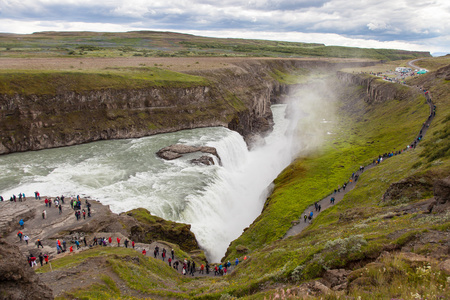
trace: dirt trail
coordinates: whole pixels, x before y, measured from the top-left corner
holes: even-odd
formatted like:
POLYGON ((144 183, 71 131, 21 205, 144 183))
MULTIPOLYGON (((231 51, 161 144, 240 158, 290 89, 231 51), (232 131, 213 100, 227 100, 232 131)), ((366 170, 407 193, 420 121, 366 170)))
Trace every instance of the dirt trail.
MULTIPOLYGON (((309 215, 312 210, 314 219, 322 211, 337 203, 342 200, 345 195, 349 192, 354 189, 358 182, 356 181, 352 183, 348 182, 346 189, 339 192, 334 193, 334 192, 317 202, 321 207, 321 211, 316 211, 315 205, 309 206, 302 214, 297 221, 293 221, 293 226, 289 229, 283 237, 283 239, 298 234, 304 230, 310 223, 308 220, 304 221, 304 215, 309 215), (331 204, 330 202, 331 197, 335 198, 334 204, 331 204)), ((414 140, 414 141, 408 145, 414 145, 418 144, 420 140, 424 137, 434 117, 433 110, 434 112, 434 105, 431 99, 431 96, 429 92, 425 92, 425 96, 428 104, 430 108, 430 114, 428 118, 424 123, 419 133, 414 140)), ((359 170, 355 172, 355 176, 359 176, 365 171, 366 171, 378 165, 373 163, 369 165, 364 167, 363 171, 359 170)), ((388 157, 383 157, 383 160, 390 158, 388 157)), ((409 149, 404 149, 405 152, 409 149)))

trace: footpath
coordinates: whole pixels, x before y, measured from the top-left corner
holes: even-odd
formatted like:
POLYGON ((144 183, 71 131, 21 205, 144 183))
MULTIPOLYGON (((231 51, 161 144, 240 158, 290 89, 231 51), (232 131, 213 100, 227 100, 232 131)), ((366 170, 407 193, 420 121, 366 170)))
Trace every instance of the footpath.
POLYGON ((283 239, 298 234, 304 230, 313 220, 304 219, 304 215, 309 216, 312 211, 314 218, 324 210, 336 204, 343 199, 345 195, 356 187, 357 183, 357 178, 364 172, 378 165, 376 162, 379 158, 388 159, 411 149, 414 149, 419 142, 423 139, 435 115, 436 108, 431 99, 431 94, 427 91, 421 89, 425 96, 430 109, 430 114, 413 142, 409 144, 407 148, 400 151, 396 152, 391 156, 381 155, 377 158, 373 160, 376 163, 372 163, 366 166, 362 166, 360 169, 355 171, 352 180, 354 182, 348 181, 345 190, 341 187, 339 191, 334 191, 324 198, 309 206, 301 215, 298 220, 292 222, 293 226, 289 229, 283 237, 283 239), (320 211, 316 209, 316 204, 320 206, 321 207, 320 211), (334 196, 334 201, 332 204, 330 200, 334 196))

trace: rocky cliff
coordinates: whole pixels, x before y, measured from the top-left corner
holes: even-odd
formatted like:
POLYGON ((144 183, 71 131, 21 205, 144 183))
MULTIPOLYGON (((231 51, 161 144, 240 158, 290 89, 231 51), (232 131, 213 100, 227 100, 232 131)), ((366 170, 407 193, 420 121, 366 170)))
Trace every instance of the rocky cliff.
POLYGON ((273 74, 288 74, 301 68, 311 70, 336 69, 357 64, 363 66, 374 62, 356 63, 333 63, 317 60, 275 60, 252 60, 235 63, 222 69, 198 72, 194 75, 200 75, 207 79, 207 83, 192 84, 188 87, 166 86, 158 86, 143 88, 118 89, 108 87, 92 90, 75 91, 52 81, 53 92, 48 92, 37 95, 24 92, 23 88, 10 87, 14 92, 0 95, 0 154, 65 146, 107 139, 134 138, 156 134, 201 127, 223 126, 240 133, 250 142, 252 135, 269 131, 272 126, 272 116, 269 104, 282 101, 283 95, 289 92, 289 85, 282 82, 273 74))
POLYGON ((414 91, 407 87, 400 84, 394 84, 390 82, 384 81, 380 78, 379 78, 363 73, 354 74, 354 73, 337 72, 337 76, 343 83, 359 86, 363 86, 365 90, 365 95, 364 100, 368 103, 381 103, 386 101, 395 99, 400 100, 407 99, 413 95, 414 91))

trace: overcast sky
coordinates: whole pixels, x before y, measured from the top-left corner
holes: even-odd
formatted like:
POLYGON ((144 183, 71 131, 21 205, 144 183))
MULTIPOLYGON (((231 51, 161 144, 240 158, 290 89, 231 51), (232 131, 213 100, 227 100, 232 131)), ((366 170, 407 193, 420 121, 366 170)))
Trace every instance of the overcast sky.
POLYGON ((262 0, 103 0, 0 0, 0 32, 19 33, 29 33, 41 31, 108 31, 119 32, 137 30, 151 30, 189 33, 202 36, 248 38, 303 42, 316 42, 325 44, 374 48, 389 48, 450 53, 450 0, 262 0))

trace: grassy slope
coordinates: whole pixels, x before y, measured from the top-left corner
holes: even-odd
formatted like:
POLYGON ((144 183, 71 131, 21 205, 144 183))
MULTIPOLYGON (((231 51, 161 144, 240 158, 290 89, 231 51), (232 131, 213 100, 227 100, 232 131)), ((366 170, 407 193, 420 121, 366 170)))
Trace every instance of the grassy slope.
POLYGON ((406 101, 392 101, 388 103, 381 103, 370 106, 363 102, 355 99, 363 91, 357 89, 345 91, 345 98, 353 99, 351 103, 344 104, 339 102, 329 103, 329 107, 335 105, 341 117, 338 122, 338 129, 334 128, 334 133, 321 148, 320 152, 304 157, 299 158, 281 173, 275 181, 275 189, 267 202, 264 211, 243 235, 233 242, 227 254, 228 258, 236 255, 234 248, 241 244, 252 250, 274 241, 282 237, 290 226, 290 222, 296 220, 305 209, 310 205, 326 196, 336 187, 347 181, 351 174, 362 164, 367 164, 380 154, 404 148, 408 142, 413 140, 421 125, 428 115, 428 106, 424 104, 424 96, 406 101), (356 123, 356 119, 367 120, 356 123))
POLYGON ((78 57, 82 56, 95 57, 141 56, 162 57, 213 56, 248 56, 297 57, 309 56, 328 57, 385 59, 389 60, 404 59, 412 59, 416 57, 429 56, 429 53, 386 49, 368 49, 347 47, 329 46, 317 44, 256 40, 208 38, 182 34, 158 32, 99 33, 93 32, 75 32, 71 33, 45 32, 28 35, 0 35, 0 57, 41 57, 64 56, 78 57))
MULTIPOLYGON (((385 161, 382 165, 364 173, 361 177, 357 188, 346 195, 343 201, 318 216, 310 227, 301 234, 285 240, 275 240, 283 234, 283 223, 287 223, 307 206, 328 192, 333 178, 339 177, 341 183, 356 166, 383 149, 369 149, 364 143, 372 140, 375 135, 380 139, 380 145, 390 145, 385 150, 397 149, 391 147, 402 146, 416 134, 428 111, 421 98, 402 104, 395 101, 381 105, 366 113, 367 122, 354 124, 345 116, 342 123, 347 129, 348 143, 341 143, 334 151, 326 150, 318 158, 298 159, 276 179, 276 188, 264 213, 233 245, 242 244, 255 251, 249 254, 249 259, 240 266, 230 282, 246 282, 240 288, 224 290, 229 294, 243 296, 258 290, 262 282, 294 282, 316 278, 324 269, 345 267, 352 261, 373 260, 385 249, 397 249, 411 241, 420 239, 426 232, 447 231, 450 225, 450 215, 422 215, 415 213, 391 217, 394 210, 405 205, 380 205, 382 196, 390 184, 412 175, 422 181, 450 176, 450 153, 433 149, 436 142, 445 145, 450 144, 449 128, 450 100, 448 82, 438 80, 432 91, 441 91, 440 97, 435 99, 439 112, 425 140, 417 149, 385 161), (326 181, 327 167, 332 166, 335 159, 341 159, 343 165, 352 166, 351 170, 333 168, 333 176, 326 181), (345 151, 352 151, 358 163, 346 158, 345 151), (411 118, 412 111, 416 111, 417 118, 411 118), (381 117, 385 118, 379 128, 381 117)), ((445 298, 450 295, 448 282, 435 263, 421 264, 410 264, 395 256, 382 262, 380 266, 368 270, 373 284, 369 285, 370 295, 363 289, 353 288, 350 293, 356 297, 361 296, 365 299, 410 298, 412 294, 425 295, 430 298, 440 296, 445 298), (381 276, 382 268, 393 270, 395 276, 381 276), (395 282, 403 284, 394 287, 395 282), (434 286, 430 290, 424 286, 434 286)), ((420 254, 428 254, 440 244, 425 244, 414 249, 420 254)), ((248 298, 257 299, 277 293, 273 290, 267 293, 260 293, 248 298)), ((429 190, 422 198, 428 197, 433 193, 429 190)), ((413 198, 405 202, 415 202, 413 198)))
POLYGON ((85 91, 105 89, 135 89, 153 87, 179 87, 181 88, 204 85, 208 85, 208 81, 202 77, 184 74, 152 67, 143 67, 141 68, 121 68, 92 72, 87 72, 75 71, 71 72, 49 71, 4 71, 0 72, 0 94, 6 94, 10 95, 18 93, 25 95, 52 95, 67 91, 81 92, 85 91))

